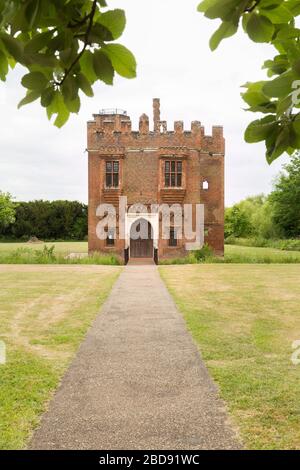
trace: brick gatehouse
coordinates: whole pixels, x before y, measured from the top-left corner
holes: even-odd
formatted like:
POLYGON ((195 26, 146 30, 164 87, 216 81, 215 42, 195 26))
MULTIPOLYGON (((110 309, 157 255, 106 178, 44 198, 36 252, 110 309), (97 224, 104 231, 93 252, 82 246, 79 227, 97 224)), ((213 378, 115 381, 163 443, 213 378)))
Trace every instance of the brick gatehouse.
POLYGON ((195 206, 200 203, 205 206, 205 222, 204 239, 213 249, 216 254, 223 255, 224 251, 224 160, 225 142, 223 136, 223 127, 213 126, 211 135, 206 135, 204 128, 199 121, 193 121, 189 131, 184 130, 182 121, 175 121, 173 131, 167 131, 167 123, 160 118, 160 99, 153 99, 153 130, 150 129, 148 116, 144 114, 139 118, 139 131, 133 131, 130 118, 124 110, 103 110, 93 115, 94 119, 87 124, 88 157, 89 171, 89 215, 88 232, 89 252, 99 251, 116 253, 125 258, 143 257, 165 258, 186 255, 185 238, 178 239, 176 233, 176 221, 171 219, 168 238, 161 236, 161 215, 150 213, 150 206, 154 204, 191 204, 195 206), (96 232, 99 217, 96 213, 98 206, 103 203, 115 205, 116 210, 117 230, 107 230, 107 239, 99 239, 96 232), (149 209, 145 213, 129 211, 125 214, 125 236, 119 238, 118 209, 120 196, 127 196, 127 208, 138 203, 149 209), (131 238, 131 230, 142 222, 149 225, 149 240, 131 238))

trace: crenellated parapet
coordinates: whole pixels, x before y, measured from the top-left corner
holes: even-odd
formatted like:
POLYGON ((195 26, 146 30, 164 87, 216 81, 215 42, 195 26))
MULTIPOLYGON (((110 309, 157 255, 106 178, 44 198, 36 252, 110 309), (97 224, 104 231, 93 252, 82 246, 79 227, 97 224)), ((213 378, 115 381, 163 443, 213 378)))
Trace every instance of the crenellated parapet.
POLYGON ((94 149, 106 143, 114 145, 137 146, 144 146, 146 141, 148 146, 159 147, 166 145, 169 146, 181 146, 185 145, 214 154, 224 154, 225 150, 225 146, 222 126, 212 126, 212 135, 206 135, 205 130, 200 121, 196 120, 191 122, 190 130, 185 130, 183 121, 174 121, 174 130, 168 130, 167 121, 161 120, 160 103, 160 99, 156 98, 153 101, 153 129, 150 129, 150 122, 149 118, 146 114, 142 114, 139 119, 139 130, 132 130, 132 122, 126 111, 116 109, 102 110, 97 114, 93 114, 94 120, 88 122, 88 149, 94 149))

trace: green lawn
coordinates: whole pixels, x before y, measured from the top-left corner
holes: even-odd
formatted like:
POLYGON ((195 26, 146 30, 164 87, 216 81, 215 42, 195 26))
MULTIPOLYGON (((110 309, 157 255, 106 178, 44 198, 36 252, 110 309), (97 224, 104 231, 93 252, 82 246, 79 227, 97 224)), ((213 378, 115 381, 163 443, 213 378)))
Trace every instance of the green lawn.
POLYGON ((300 251, 290 251, 271 248, 259 247, 249 247, 233 245, 225 245, 225 261, 237 262, 262 263, 260 262, 269 263, 281 263, 300 262, 300 251))
MULTIPOLYGON (((210 264, 215 263, 222 264, 226 263, 257 264, 257 263, 262 264, 282 263, 287 264, 296 263, 300 263, 300 251, 290 251, 271 248, 249 247, 234 245, 226 245, 225 248, 224 258, 212 256, 208 256, 202 263, 210 264)), ((192 251, 186 257, 178 258, 172 258, 160 260, 160 264, 165 265, 169 265, 198 264, 199 262, 192 251)))
POLYGON ((300 338, 300 265, 225 265, 207 264, 205 265, 165 266, 160 267, 160 272, 184 317, 191 332, 200 349, 209 370, 220 388, 220 392, 227 405, 233 421, 238 427, 246 448, 255 449, 300 449, 300 367, 291 363, 292 342, 300 338))
POLYGON ((0 366, 0 449, 20 449, 24 447, 33 429, 38 423, 39 419, 67 366, 74 355, 90 324, 97 314, 122 268, 107 266, 19 266, 0 266, 0 315, 1 319, 0 332, 0 339, 6 343, 7 355, 7 363, 0 366))

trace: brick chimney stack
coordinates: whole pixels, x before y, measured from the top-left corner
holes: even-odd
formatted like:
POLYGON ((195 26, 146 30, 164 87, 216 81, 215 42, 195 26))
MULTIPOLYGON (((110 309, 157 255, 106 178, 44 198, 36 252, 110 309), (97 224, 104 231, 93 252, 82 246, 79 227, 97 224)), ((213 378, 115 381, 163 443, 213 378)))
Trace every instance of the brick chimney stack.
POLYGON ((158 98, 154 98, 153 101, 153 113, 154 131, 155 133, 159 133, 160 131, 160 99, 158 98))

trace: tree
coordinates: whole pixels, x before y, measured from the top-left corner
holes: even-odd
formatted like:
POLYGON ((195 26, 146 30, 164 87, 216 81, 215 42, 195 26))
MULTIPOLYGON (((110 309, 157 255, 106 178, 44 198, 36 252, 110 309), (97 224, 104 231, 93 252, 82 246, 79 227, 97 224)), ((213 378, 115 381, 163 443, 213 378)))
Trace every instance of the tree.
POLYGON ((225 236, 242 237, 250 237, 267 238, 271 239, 280 238, 282 234, 281 228, 275 224, 273 217, 273 205, 269 197, 262 194, 249 197, 241 201, 230 208, 227 208, 225 214, 225 236))
POLYGON ((7 227, 15 221, 15 206, 13 200, 12 202, 12 197, 9 193, 5 193, 0 191, 0 229, 3 229, 7 227))
POLYGON ((284 166, 285 171, 280 174, 275 183, 273 192, 271 193, 270 198, 273 208, 273 217, 274 221, 282 230, 286 237, 292 237, 296 238, 300 237, 300 152, 297 152, 292 158, 290 163, 284 166))
POLYGON ((232 207, 226 209, 225 214, 225 236, 226 238, 231 236, 236 237, 246 237, 251 235, 252 229, 249 214, 238 206, 237 204, 232 207))
POLYGON ((295 20, 300 14, 300 0, 203 0, 198 7, 198 11, 203 12, 208 19, 221 19, 222 23, 210 39, 210 49, 215 50, 223 39, 234 35, 237 31, 241 22, 244 30, 251 40, 258 43, 271 43, 277 52, 275 56, 264 63, 263 68, 267 70, 267 75, 271 79, 254 83, 247 82, 244 86, 246 91, 241 95, 249 107, 248 110, 257 113, 263 113, 265 116, 252 122, 245 131, 245 140, 250 143, 264 141, 266 146, 266 159, 270 163, 279 157, 282 153, 287 152, 292 155, 296 149, 300 149, 300 114, 298 110, 300 106, 300 30, 297 26, 295 20))
POLYGON ((5 82, 8 72, 18 63, 28 69, 21 81, 27 91, 25 98, 19 103, 19 107, 39 99, 46 111, 49 119, 56 115, 54 123, 58 127, 63 126, 71 113, 78 113, 80 106, 79 90, 89 97, 93 96, 92 86, 97 79, 112 86, 115 72, 123 77, 132 78, 136 76, 136 61, 131 52, 123 45, 113 42, 121 36, 126 24, 125 12, 120 9, 102 11, 107 6, 105 0, 0 0, 0 79, 5 82))
POLYGON ((37 200, 28 202, 19 202, 16 208, 15 220, 14 224, 1 230, 0 227, 0 234, 8 239, 23 239, 28 240, 32 235, 44 240, 59 239, 69 240, 74 239, 79 240, 83 240, 87 235, 88 230, 87 225, 87 206, 77 201, 62 201, 64 200, 50 201, 37 200))

